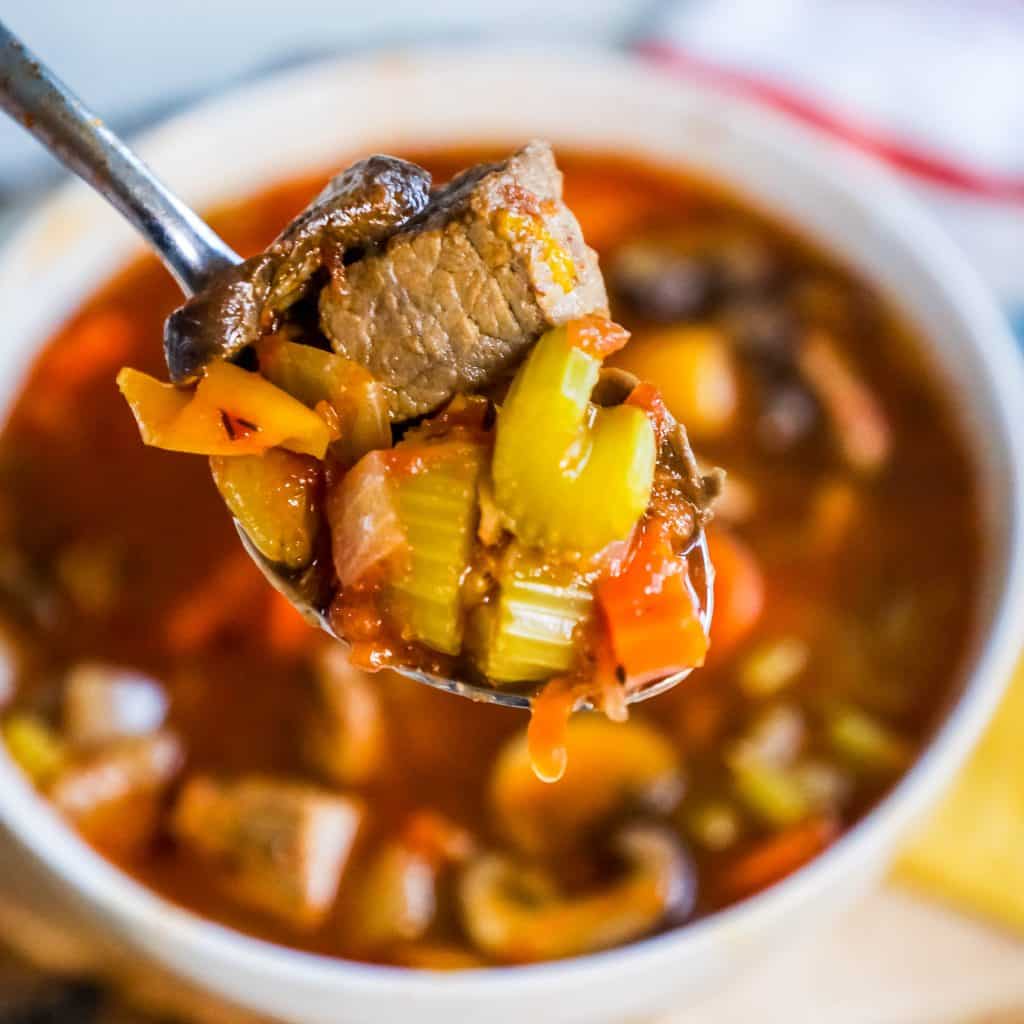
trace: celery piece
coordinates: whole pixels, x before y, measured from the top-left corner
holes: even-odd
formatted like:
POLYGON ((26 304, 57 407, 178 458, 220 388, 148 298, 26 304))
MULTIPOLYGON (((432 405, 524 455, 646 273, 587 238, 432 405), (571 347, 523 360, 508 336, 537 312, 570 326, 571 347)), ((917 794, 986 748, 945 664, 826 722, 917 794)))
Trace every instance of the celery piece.
POLYGON ((779 828, 791 826, 805 819, 812 810, 811 802, 795 777, 787 770, 774 766, 754 757, 734 755, 728 759, 737 795, 750 811, 768 825, 779 828))
POLYGON ((34 715, 26 713, 14 713, 4 722, 1 730, 9 755, 36 786, 46 785, 58 775, 67 761, 67 754, 64 742, 51 727, 34 715))
POLYGON ((342 436, 330 444, 331 452, 346 464, 353 464, 369 450, 391 447, 391 431, 386 396, 383 388, 364 367, 336 354, 311 346, 273 338, 266 342, 260 352, 260 371, 267 379, 312 409, 324 400, 333 406, 339 418, 342 436))
POLYGON ((559 551, 591 553, 616 540, 626 537, 646 508, 650 497, 656 456, 656 442, 650 422, 642 410, 629 406, 599 408, 589 401, 600 372, 601 360, 571 344, 565 326, 545 333, 516 375, 499 415, 492 472, 496 501, 512 522, 514 534, 525 543, 559 551))
POLYGON ((215 456, 210 459, 211 472, 221 496, 259 552, 270 561, 292 570, 302 569, 312 560, 315 540, 320 522, 318 494, 320 483, 320 468, 317 460, 280 449, 271 449, 262 455, 234 456, 215 456))
POLYGON ((908 744, 879 721, 865 712, 851 705, 842 705, 830 714, 827 724, 827 732, 832 747, 841 756, 863 770, 888 774, 896 774, 904 770, 909 762, 911 754, 908 744))
POLYGON ((451 451, 432 453, 416 471, 394 476, 399 517, 405 530, 408 548, 408 560, 403 572, 390 586, 394 614, 407 634, 435 649, 451 655, 461 651, 463 630, 460 594, 462 579, 468 567, 475 534, 477 513, 476 484, 484 461, 483 448, 459 441, 440 444, 451 451))
POLYGON ((499 589, 494 602, 476 610, 472 642, 477 665, 488 678, 499 683, 540 680, 569 671, 573 666, 576 650, 576 631, 592 614, 593 597, 590 587, 582 583, 568 567, 544 565, 540 558, 514 547, 507 555, 498 579, 499 589))

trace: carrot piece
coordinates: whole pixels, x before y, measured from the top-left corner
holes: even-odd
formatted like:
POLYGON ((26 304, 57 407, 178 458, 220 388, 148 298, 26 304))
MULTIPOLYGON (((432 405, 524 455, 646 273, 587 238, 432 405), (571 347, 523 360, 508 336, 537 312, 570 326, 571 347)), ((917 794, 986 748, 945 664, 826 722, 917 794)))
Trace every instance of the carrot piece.
POLYGON ((549 682, 533 701, 530 720, 527 731, 528 752, 533 771, 542 782, 556 783, 564 774, 567 764, 567 750, 566 745, 569 719, 579 699, 577 689, 569 679, 559 678, 549 682))
POLYGON ((249 372, 222 360, 211 363, 194 391, 185 391, 127 367, 119 372, 117 382, 136 419, 144 444, 175 451, 212 455, 260 454, 273 447, 278 446, 322 459, 331 436, 328 426, 317 414, 258 374, 249 372))
POLYGON ((317 642, 317 632, 282 594, 271 588, 267 588, 269 596, 266 621, 266 638, 268 646, 276 653, 287 657, 299 655, 311 649, 317 642))
POLYGON ((168 615, 166 621, 166 641, 169 648, 176 653, 187 653, 204 647, 223 629, 237 620, 238 610, 247 606, 265 586, 263 577, 240 548, 227 558, 189 593, 182 604, 168 615))
POLYGON ((674 554, 664 523, 656 518, 644 526, 638 543, 624 572, 600 584, 597 593, 615 657, 630 683, 636 684, 677 671, 702 665, 708 648, 708 638, 700 621, 695 600, 687 581, 685 560, 674 554))
POLYGON ((733 861, 720 873, 716 889, 722 898, 732 900, 746 897, 764 889, 799 869, 833 842, 840 831, 834 819, 827 817, 816 817, 797 824, 765 840, 733 861))
POLYGON ((710 559, 715 571, 714 595, 715 603, 710 633, 711 648, 716 659, 720 659, 736 648, 751 632, 761 617, 765 602, 765 582, 759 565, 754 554, 746 544, 733 534, 718 528, 707 531, 710 559))
POLYGON ((591 314, 569 322, 567 326, 567 336, 569 345, 579 349, 600 361, 623 348, 630 338, 630 332, 616 323, 600 316, 591 314))

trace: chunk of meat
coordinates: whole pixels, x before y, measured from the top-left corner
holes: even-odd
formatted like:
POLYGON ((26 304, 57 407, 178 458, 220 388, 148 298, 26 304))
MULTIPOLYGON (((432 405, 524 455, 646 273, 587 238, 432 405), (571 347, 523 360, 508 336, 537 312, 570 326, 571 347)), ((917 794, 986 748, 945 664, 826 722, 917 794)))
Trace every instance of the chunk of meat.
POLYGON ((95 747, 114 740, 151 733, 161 728, 166 717, 168 701, 162 685, 139 672, 96 663, 82 663, 72 668, 65 683, 62 720, 64 737, 72 744, 79 747, 95 747))
POLYGON ((137 850, 151 838, 157 826, 161 799, 180 771, 185 758, 181 741, 172 733, 164 731, 145 736, 123 738, 103 746, 94 753, 72 762, 59 773, 49 788, 48 795, 56 807, 92 842, 108 850, 124 854, 137 850))
POLYGON ((316 200, 290 225, 266 251, 243 262, 220 275, 167 319, 164 338, 165 356, 172 381, 183 384, 195 378, 211 358, 231 358, 266 332, 278 315, 304 296, 322 267, 339 266, 347 248, 381 242, 427 205, 431 176, 416 164, 377 154, 359 162, 333 178, 316 200))
POLYGON ((460 391, 478 391, 504 376, 545 329, 591 313, 606 313, 607 300, 595 253, 585 245, 577 220, 562 201, 562 177, 548 143, 532 142, 507 160, 468 169, 435 194, 425 210, 379 247, 335 275, 321 294, 321 326, 338 352, 366 367, 387 389, 393 422, 429 412, 460 391))
POLYGON ((174 810, 172 827, 179 840, 217 869, 227 890, 240 903, 266 913, 299 930, 313 929, 324 920, 332 905, 362 817, 362 806, 357 801, 310 785, 253 776, 226 782, 202 776, 188 780, 174 810))
POLYGON ((352 665, 348 655, 340 644, 327 644, 318 654, 315 667, 317 701, 309 722, 306 746, 310 761, 328 780, 341 785, 359 785, 368 782, 380 769, 386 750, 386 732, 384 714, 379 695, 379 686, 372 682, 367 673, 352 665))

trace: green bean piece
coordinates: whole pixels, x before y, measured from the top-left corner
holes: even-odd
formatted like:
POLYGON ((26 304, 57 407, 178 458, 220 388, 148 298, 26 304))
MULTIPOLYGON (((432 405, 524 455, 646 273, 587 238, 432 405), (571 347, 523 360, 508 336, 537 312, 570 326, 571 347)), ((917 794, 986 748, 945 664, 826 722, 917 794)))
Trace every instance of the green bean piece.
POLYGON ((390 586, 394 613, 403 631, 434 649, 449 654, 457 654, 461 651, 464 625, 460 596, 462 580, 469 566, 477 517, 477 482, 484 459, 483 449, 476 445, 460 442, 447 445, 449 452, 432 456, 415 472, 395 477, 398 511, 407 538, 408 560, 403 572, 390 586))
POLYGON ((657 451, 654 431, 645 412, 629 405, 602 409, 589 402, 601 369, 601 360, 570 344, 567 331, 563 326, 544 334, 515 378, 498 418, 493 468, 496 501, 512 522, 514 532, 521 541, 553 551, 591 553, 627 536, 649 503, 657 451))

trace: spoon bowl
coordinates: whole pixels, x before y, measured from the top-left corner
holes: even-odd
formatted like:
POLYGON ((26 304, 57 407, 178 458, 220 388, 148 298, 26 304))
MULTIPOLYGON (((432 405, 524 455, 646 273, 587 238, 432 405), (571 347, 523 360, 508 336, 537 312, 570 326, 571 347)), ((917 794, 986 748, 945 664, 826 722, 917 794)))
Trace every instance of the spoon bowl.
MULTIPOLYGON (((450 678, 408 667, 394 666, 393 670, 407 679, 475 701, 528 710, 543 683, 521 686, 488 686, 461 679, 450 678)), ((314 606, 293 582, 258 551, 239 521, 235 519, 234 524, 243 547, 271 586, 285 597, 310 625, 320 629, 347 646, 347 641, 336 633, 324 612, 314 606)), ((685 554, 696 557, 700 584, 697 592, 701 597, 699 617, 704 630, 709 631, 714 610, 714 570, 710 560, 706 534, 699 529, 685 554)), ((690 675, 693 669, 684 669, 648 683, 627 694, 626 703, 633 704, 652 698, 671 689, 690 675)), ((582 708, 591 707, 585 703, 582 708)))

